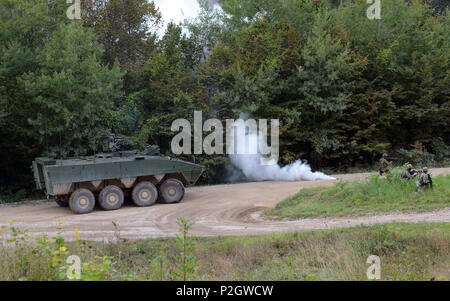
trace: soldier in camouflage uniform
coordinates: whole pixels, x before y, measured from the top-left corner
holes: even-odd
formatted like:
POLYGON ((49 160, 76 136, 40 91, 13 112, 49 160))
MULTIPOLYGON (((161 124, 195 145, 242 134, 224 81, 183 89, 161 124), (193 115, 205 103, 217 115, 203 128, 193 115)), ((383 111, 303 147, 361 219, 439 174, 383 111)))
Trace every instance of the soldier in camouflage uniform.
POLYGON ((428 168, 424 166, 423 171, 420 175, 418 180, 417 183, 418 192, 423 192, 423 188, 433 188, 433 184, 432 179, 430 174, 428 174, 428 168))
POLYGON ((386 153, 385 152, 380 160, 380 166, 379 173, 380 171, 380 176, 387 175, 389 174, 389 170, 391 166, 392 162, 387 159, 388 158, 388 154, 386 153))
POLYGON ((410 164, 408 164, 407 167, 407 169, 403 171, 402 176, 402 178, 410 180, 417 176, 419 173, 415 170, 414 170, 412 165, 410 164))

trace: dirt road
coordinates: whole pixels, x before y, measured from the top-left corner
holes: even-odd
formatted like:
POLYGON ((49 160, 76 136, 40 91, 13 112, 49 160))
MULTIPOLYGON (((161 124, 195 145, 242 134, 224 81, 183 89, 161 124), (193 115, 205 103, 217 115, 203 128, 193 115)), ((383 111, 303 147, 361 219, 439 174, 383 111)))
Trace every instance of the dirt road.
MULTIPOLYGON (((45 233, 52 235, 57 233, 58 220, 64 221, 63 226, 66 238, 73 241, 75 229, 79 229, 80 239, 87 240, 113 240, 115 236, 115 231, 112 220, 118 225, 121 238, 135 239, 172 236, 178 233, 176 221, 179 217, 188 218, 195 222, 191 234, 197 236, 251 235, 317 229, 325 229, 394 222, 450 222, 450 208, 435 212, 425 213, 403 214, 399 213, 343 218, 309 219, 283 222, 263 220, 260 215, 263 210, 274 206, 286 197, 295 194, 301 189, 307 187, 331 185, 337 181, 318 181, 314 182, 265 182, 188 188, 183 203, 172 205, 166 205, 160 204, 146 208, 138 208, 131 205, 125 205, 120 211, 106 212, 99 209, 89 215, 75 215, 67 208, 61 208, 52 202, 36 202, 18 205, 0 205, 0 225, 7 225, 10 220, 15 219, 15 225, 22 229, 28 229, 32 237, 45 233)), ((338 179, 361 179, 369 174, 352 174, 350 175, 334 175, 338 179)), ((450 168, 432 170, 434 175, 450 173, 450 168)))

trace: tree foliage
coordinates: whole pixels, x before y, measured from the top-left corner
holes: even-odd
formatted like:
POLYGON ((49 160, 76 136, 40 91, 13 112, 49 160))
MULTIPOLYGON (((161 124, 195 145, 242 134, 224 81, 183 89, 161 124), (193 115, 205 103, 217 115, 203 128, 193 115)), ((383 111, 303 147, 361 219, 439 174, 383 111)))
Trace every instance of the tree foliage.
POLYGON ((99 40, 103 45, 105 49, 104 56, 104 60, 111 65, 118 60, 123 70, 132 71, 139 67, 146 60, 153 49, 156 38, 156 30, 160 26, 161 20, 161 16, 153 1, 141 0, 85 0, 83 3, 83 20, 86 27, 93 28, 99 40))
POLYGON ((35 108, 33 114, 27 118, 32 131, 40 133, 41 143, 48 144, 48 152, 65 157, 69 155, 84 155, 93 147, 97 137, 111 129, 112 121, 111 113, 114 109, 112 100, 120 91, 121 79, 122 75, 117 65, 110 69, 102 65, 98 58, 101 57, 103 49, 93 34, 76 23, 60 26, 53 34, 52 38, 47 42, 39 54, 39 65, 37 70, 23 75, 21 79, 26 96, 30 101, 30 105, 35 108))
MULTIPOLYGON (((0 142, 0 187, 31 187, 30 161, 38 155, 67 155, 91 154, 95 137, 108 131, 137 136, 139 144, 158 143, 164 153, 170 153, 171 123, 178 118, 192 119, 194 110, 202 110, 204 118, 238 118, 243 112, 254 118, 278 118, 281 122, 281 163, 289 163, 300 158, 309 160, 314 168, 331 167, 339 169, 352 166, 368 166, 376 162, 382 152, 389 151, 413 159, 419 156, 442 160, 450 155, 449 24, 448 1, 432 0, 382 0, 382 20, 368 20, 366 1, 246 0, 199 1, 201 8, 198 18, 179 24, 170 23, 163 35, 157 35, 163 17, 153 2, 144 0, 82 0, 82 20, 70 20, 66 17, 67 1, 29 0, 0 0, 0 134, 3 138, 0 142), (220 4, 221 10, 210 3, 220 4)), ((224 159, 204 156, 199 159, 209 166, 224 163, 224 159)), ((220 179, 220 168, 209 173, 220 179)))
POLYGON ((69 20, 66 16, 67 6, 58 1, 36 0, 13 1, 1 0, 0 35, 2 39, 0 50, 0 78, 5 79, 0 83, 1 102, 5 104, 2 108, 2 119, 0 149, 0 167, 2 171, 0 183, 4 184, 13 183, 21 187, 28 187, 32 185, 29 166, 33 158, 42 155, 55 155, 60 156, 89 154, 93 148, 92 139, 102 133, 109 132, 111 120, 111 113, 115 108, 111 97, 119 95, 122 82, 122 74, 117 66, 108 69, 100 60, 103 54, 103 48, 92 31, 81 26, 80 22, 69 20))

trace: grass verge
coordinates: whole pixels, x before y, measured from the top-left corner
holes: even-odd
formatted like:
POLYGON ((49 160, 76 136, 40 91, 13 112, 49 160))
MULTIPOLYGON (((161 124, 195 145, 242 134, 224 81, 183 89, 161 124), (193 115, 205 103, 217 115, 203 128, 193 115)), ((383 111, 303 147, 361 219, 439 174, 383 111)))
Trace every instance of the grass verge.
POLYGON ((305 189, 277 204, 276 207, 265 212, 265 216, 274 219, 291 219, 361 215, 371 213, 392 212, 396 211, 403 212, 417 212, 430 211, 450 207, 450 175, 433 178, 434 186, 433 190, 426 190, 422 193, 417 193, 416 180, 409 181, 400 178, 398 169, 387 179, 374 175, 366 179, 357 181, 342 181, 331 187, 318 187, 305 189))
POLYGON ((151 239, 136 241, 127 241, 120 238, 120 231, 117 229, 117 240, 112 243, 101 243, 78 240, 72 243, 66 243, 60 235, 49 240, 45 237, 38 238, 33 244, 25 232, 12 227, 3 231, 14 233, 8 242, 3 241, 0 257, 0 280, 66 280, 69 267, 65 259, 70 255, 78 255, 82 263, 82 280, 257 280, 367 280, 366 272, 370 265, 365 262, 370 255, 378 255, 381 260, 381 280, 446 280, 450 278, 450 223, 392 224, 332 230, 244 237, 191 238, 187 234, 190 224, 184 220, 180 224, 181 234, 177 238, 151 239))

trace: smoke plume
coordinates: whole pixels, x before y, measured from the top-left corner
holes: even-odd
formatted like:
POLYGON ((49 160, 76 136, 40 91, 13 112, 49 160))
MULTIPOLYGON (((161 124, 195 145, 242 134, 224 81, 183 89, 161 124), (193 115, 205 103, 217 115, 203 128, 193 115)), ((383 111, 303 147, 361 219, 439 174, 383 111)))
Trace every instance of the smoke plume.
MULTIPOLYGON (((261 165, 260 163, 261 155, 230 155, 231 164, 237 169, 242 172, 246 179, 252 181, 305 181, 328 180, 335 180, 335 178, 328 176, 321 172, 312 172, 311 168, 306 161, 299 160, 289 165, 282 167, 278 164, 270 165, 261 165)), ((235 179, 238 177, 235 173, 230 176, 235 179)))
MULTIPOLYGON (((247 181, 305 181, 328 180, 335 180, 335 178, 328 176, 321 172, 312 172, 311 168, 306 161, 299 160, 289 165, 282 167, 276 162, 271 162, 272 164, 265 165, 261 164, 263 156, 259 153, 255 154, 237 154, 229 149, 228 150, 228 154, 233 153, 235 154, 229 155, 232 167, 228 169, 230 175, 228 180, 233 182, 242 180, 242 174, 247 181)), ((248 132, 244 135, 240 135, 236 132, 234 138, 235 144, 238 142, 246 146, 247 153, 249 149, 260 149, 257 145, 253 145, 253 143, 258 143, 258 134, 248 132)), ((247 115, 241 114, 241 119, 248 119, 247 115)), ((262 133, 259 133, 259 135, 266 135, 262 133)))

